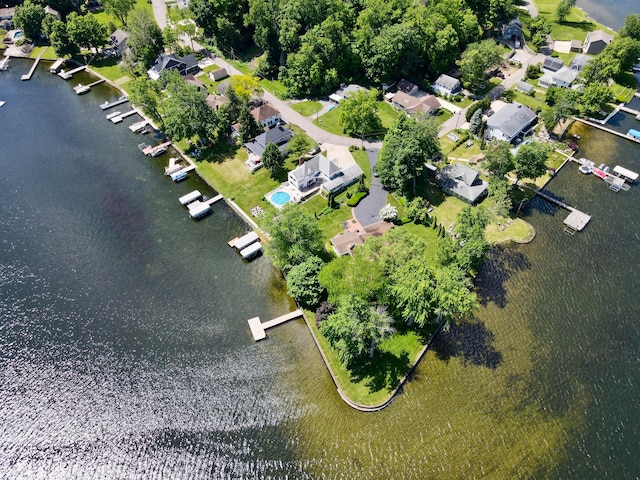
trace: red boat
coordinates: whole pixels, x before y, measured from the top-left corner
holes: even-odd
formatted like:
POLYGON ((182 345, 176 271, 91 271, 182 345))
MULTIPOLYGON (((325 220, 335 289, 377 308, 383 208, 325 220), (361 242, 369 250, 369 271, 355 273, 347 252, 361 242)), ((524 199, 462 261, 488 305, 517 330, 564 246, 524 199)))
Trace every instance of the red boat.
POLYGON ((592 174, 604 180, 607 176, 607 175, 603 170, 594 167, 593 169, 592 167, 592 174))

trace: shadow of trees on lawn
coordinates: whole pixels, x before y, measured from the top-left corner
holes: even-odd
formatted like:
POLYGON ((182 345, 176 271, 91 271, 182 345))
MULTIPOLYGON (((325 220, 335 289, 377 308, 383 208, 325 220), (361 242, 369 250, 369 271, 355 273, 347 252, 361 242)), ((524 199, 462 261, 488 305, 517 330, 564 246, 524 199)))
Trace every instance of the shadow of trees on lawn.
POLYGON ((494 335, 486 327, 483 322, 475 321, 453 322, 438 332, 432 343, 431 348, 441 360, 447 361, 453 357, 461 357, 464 363, 496 369, 502 360, 502 354, 493 347, 494 335))
POLYGON ((392 353, 377 351, 372 359, 367 355, 350 365, 351 373, 351 380, 356 383, 368 378, 366 385, 369 389, 371 393, 385 389, 390 391, 397 386, 399 381, 407 372, 410 366, 408 354, 404 352, 398 356, 392 353))

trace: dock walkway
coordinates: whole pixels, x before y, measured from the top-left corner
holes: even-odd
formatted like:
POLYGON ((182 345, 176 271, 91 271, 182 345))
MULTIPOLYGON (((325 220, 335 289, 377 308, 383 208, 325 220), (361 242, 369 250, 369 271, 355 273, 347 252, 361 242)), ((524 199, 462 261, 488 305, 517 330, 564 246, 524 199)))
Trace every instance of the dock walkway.
POLYGON ((591 216, 582 212, 571 206, 540 191, 537 191, 536 194, 548 201, 570 211, 570 213, 563 222, 566 227, 568 227, 564 230, 571 234, 583 230, 591 219, 591 216))
POLYGON ((81 65, 83 66, 78 67, 67 72, 63 70, 57 75, 66 80, 68 80, 73 77, 74 74, 84 70, 88 67, 85 65, 81 65))
POLYGON ((117 106, 129 101, 128 97, 126 96, 121 96, 120 98, 112 102, 105 102, 99 105, 100 109, 105 110, 109 109, 113 107, 117 106))
POLYGON ((110 121, 115 124, 118 123, 122 122, 123 120, 124 119, 130 116, 138 113, 136 109, 132 109, 132 110, 110 118, 110 121))
POLYGON ((302 310, 298 309, 294 311, 271 320, 264 323, 261 323, 259 316, 248 320, 248 323, 255 342, 266 338, 266 330, 286 322, 303 316, 302 310))
POLYGON ((618 136, 635 142, 640 144, 640 139, 633 138, 632 136, 614 130, 606 127, 598 123, 594 122, 584 119, 575 117, 575 120, 579 121, 585 124, 599 129, 618 136))
POLYGON ((35 60, 34 63, 28 73, 21 76, 21 81, 26 81, 30 80, 33 74, 39 63, 42 56, 47 49, 49 47, 45 47, 40 53, 35 60))

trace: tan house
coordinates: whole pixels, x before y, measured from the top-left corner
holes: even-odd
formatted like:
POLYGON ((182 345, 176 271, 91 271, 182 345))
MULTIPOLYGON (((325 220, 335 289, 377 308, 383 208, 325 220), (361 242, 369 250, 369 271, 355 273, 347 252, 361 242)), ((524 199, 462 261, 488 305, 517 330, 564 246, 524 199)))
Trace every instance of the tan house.
POLYGON ((394 228, 394 224, 384 221, 380 221, 362 228, 362 231, 350 231, 344 232, 335 236, 331 239, 331 243, 335 252, 338 256, 351 255, 354 248, 359 245, 362 245, 367 238, 373 236, 380 236, 390 229, 394 228))
POLYGON ((392 105, 410 115, 417 113, 433 114, 442 107, 436 96, 428 95, 421 97, 415 97, 407 94, 399 90, 391 99, 392 105))
POLYGON ((264 104, 251 110, 251 114, 257 122, 261 125, 266 128, 271 128, 275 126, 281 122, 281 116, 279 111, 275 108, 269 104, 264 104))

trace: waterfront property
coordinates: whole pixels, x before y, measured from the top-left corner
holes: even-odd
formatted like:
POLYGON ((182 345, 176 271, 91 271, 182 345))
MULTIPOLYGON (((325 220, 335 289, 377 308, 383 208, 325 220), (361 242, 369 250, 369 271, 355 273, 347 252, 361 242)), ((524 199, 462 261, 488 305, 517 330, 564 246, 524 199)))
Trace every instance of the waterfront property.
POLYGON ((281 126, 279 126, 266 131, 259 135, 252 141, 244 144, 245 147, 249 153, 261 158, 266 146, 270 143, 276 144, 282 152, 286 151, 289 140, 293 137, 294 133, 293 131, 281 126))
POLYGON ((356 246, 364 244, 365 240, 372 236, 381 236, 388 230, 394 228, 394 224, 384 221, 380 221, 373 224, 363 227, 362 231, 358 230, 354 231, 347 231, 339 234, 330 239, 331 244, 335 252, 338 256, 351 255, 356 246))
POLYGON ((196 74, 199 70, 198 63, 194 55, 190 54, 183 57, 179 57, 174 54, 170 54, 161 53, 156 59, 154 64, 147 72, 149 77, 154 80, 158 80, 162 72, 166 70, 177 70, 183 77, 189 74, 196 74))
POLYGON ((589 32, 586 37, 581 51, 585 54, 596 55, 602 52, 607 45, 613 41, 613 35, 607 33, 602 30, 596 30, 592 32, 589 32))
POLYGON ((479 178, 479 172, 463 164, 457 163, 458 164, 448 165, 441 170, 436 176, 436 181, 445 193, 452 195, 472 205, 476 204, 480 200, 486 196, 488 191, 488 183, 479 178))
POLYGON ((309 194, 309 190, 318 189, 327 194, 340 192, 355 182, 364 174, 361 168, 354 162, 344 168, 339 165, 337 161, 333 159, 329 159, 321 154, 319 154, 300 165, 288 173, 288 183, 301 194, 309 194))
POLYGON ((304 312, 298 309, 294 311, 271 320, 264 323, 261 323, 259 316, 248 320, 248 323, 255 342, 266 338, 266 330, 294 319, 302 317, 304 312))
POLYGON ((523 135, 534 125, 537 120, 537 116, 533 110, 526 106, 516 103, 512 103, 506 105, 487 120, 487 135, 489 140, 495 139, 513 142, 519 135, 523 135))

